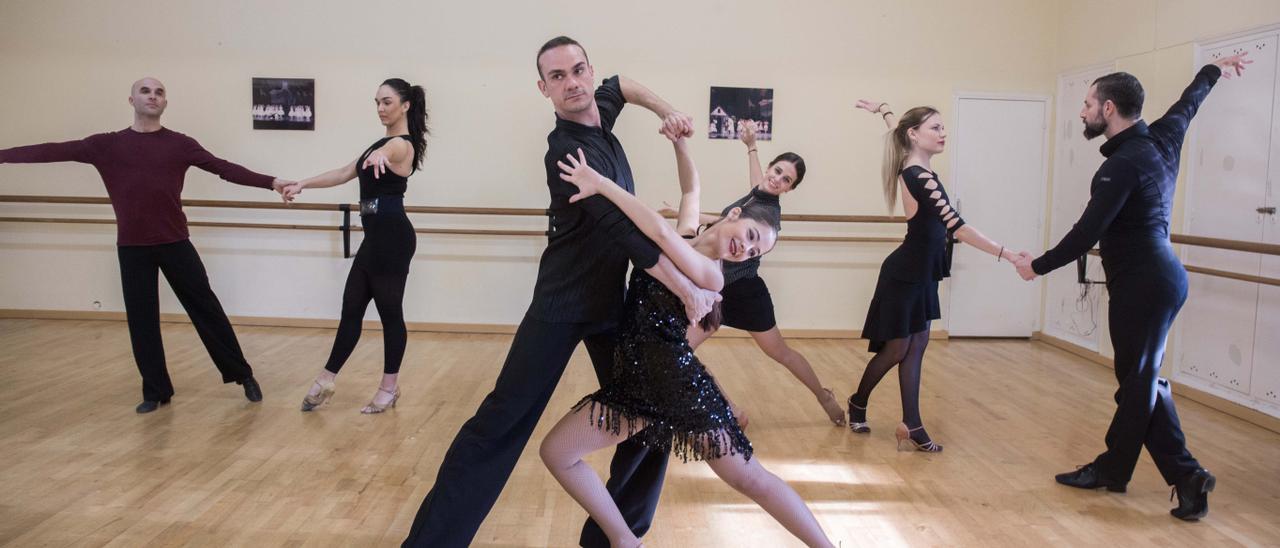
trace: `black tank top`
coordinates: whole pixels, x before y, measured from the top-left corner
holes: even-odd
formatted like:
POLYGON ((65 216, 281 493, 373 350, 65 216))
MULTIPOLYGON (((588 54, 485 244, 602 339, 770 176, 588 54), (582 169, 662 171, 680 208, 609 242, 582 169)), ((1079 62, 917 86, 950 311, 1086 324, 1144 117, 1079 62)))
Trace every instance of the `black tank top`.
POLYGON ((375 179, 374 174, 374 165, 364 168, 360 167, 370 154, 392 139, 399 138, 410 140, 409 136, 404 135, 381 138, 362 153, 357 161, 357 170, 360 186, 360 199, 363 200, 385 196, 403 197, 407 189, 408 177, 402 176, 395 173, 388 168, 375 179))

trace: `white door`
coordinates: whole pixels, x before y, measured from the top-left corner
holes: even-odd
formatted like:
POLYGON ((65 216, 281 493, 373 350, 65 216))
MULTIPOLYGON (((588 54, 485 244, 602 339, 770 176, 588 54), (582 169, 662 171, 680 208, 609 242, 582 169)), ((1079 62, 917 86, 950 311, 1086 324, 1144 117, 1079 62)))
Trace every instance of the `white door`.
MULTIPOLYGON (((1280 286, 1260 285, 1257 315, 1256 333, 1251 382, 1252 397, 1272 407, 1263 410, 1280 417, 1280 286)), ((1262 276, 1280 279, 1280 256, 1264 256, 1263 261, 1262 276)), ((1271 215, 1266 222, 1267 243, 1280 244, 1280 223, 1277 219, 1280 215, 1271 215)), ((1271 183, 1271 199, 1268 205, 1274 208, 1279 200, 1276 200, 1276 178, 1274 174, 1271 183)), ((1275 166, 1273 173, 1280 172, 1280 166, 1275 166)))
MULTIPOLYGON (((1188 234, 1247 241, 1263 241, 1263 215, 1256 211, 1265 201, 1270 150, 1276 69, 1275 34, 1216 44, 1200 52, 1204 62, 1246 51, 1253 62, 1244 78, 1220 81, 1202 105, 1193 123, 1195 136, 1193 144, 1184 149, 1189 165, 1186 226, 1188 234)), ((1249 394, 1254 358, 1259 284, 1202 275, 1190 274, 1190 297, 1179 317, 1178 374, 1187 374, 1243 394, 1249 394)), ((1191 265, 1255 275, 1261 272, 1261 255, 1185 245, 1184 261, 1191 265)))
MULTIPOLYGON (((952 181, 945 183, 962 217, 992 239, 1013 250, 1036 250, 1042 241, 1042 220, 1046 171, 1047 98, 995 98, 963 95, 957 98, 955 115, 951 124, 952 181)), ((948 331, 953 336, 1030 337, 1039 314, 1040 285, 1022 281, 1007 262, 998 263, 994 257, 966 245, 956 244, 949 291, 948 331)))
MULTIPOLYGON (((1085 140, 1079 114, 1089 88, 1097 78, 1115 71, 1113 63, 1061 75, 1058 80, 1055 131, 1054 181, 1049 222, 1049 245, 1055 244, 1069 231, 1082 214, 1089 199, 1090 182, 1104 159, 1099 150, 1101 140, 1085 140)), ((1098 352, 1105 305, 1102 299, 1105 292, 1102 285, 1081 285, 1076 268, 1069 266, 1057 270, 1043 277, 1045 285, 1045 307, 1042 331, 1046 334, 1098 352)), ((1098 257, 1088 257, 1086 279, 1103 281, 1104 277, 1098 257)))
MULTIPOLYGON (((1262 409, 1275 416, 1280 416, 1280 286, 1260 285, 1254 354, 1251 388, 1253 397, 1267 406, 1262 409)), ((1280 213, 1267 212, 1267 208, 1276 208, 1280 203, 1280 147, 1272 147, 1270 171, 1267 183, 1267 198, 1263 212, 1264 242, 1280 245, 1280 213)), ((1264 255, 1262 259, 1261 276, 1280 279, 1280 256, 1264 255)), ((1273 113, 1272 142, 1280 141, 1280 93, 1276 93, 1273 113)), ((1280 59, 1278 65, 1275 89, 1280 90, 1280 59)))

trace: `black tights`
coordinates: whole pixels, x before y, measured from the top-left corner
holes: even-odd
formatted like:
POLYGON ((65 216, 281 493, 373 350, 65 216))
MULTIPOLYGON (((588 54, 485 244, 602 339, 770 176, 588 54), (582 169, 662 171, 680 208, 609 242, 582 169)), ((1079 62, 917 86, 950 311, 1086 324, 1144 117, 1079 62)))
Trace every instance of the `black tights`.
POLYGON ((881 380, 895 365, 899 365, 898 371, 903 413, 903 422, 911 429, 923 426, 919 410, 919 394, 923 354, 929 342, 929 328, 927 324, 924 330, 905 337, 886 341, 881 351, 877 352, 868 363, 856 392, 851 398, 852 402, 860 407, 866 407, 872 391, 881 380))
POLYGON ((353 266, 349 274, 344 291, 340 323, 333 347, 325 369, 336 375, 353 351, 361 335, 363 318, 369 302, 373 301, 379 313, 383 328, 384 350, 384 374, 397 374, 406 348, 407 334, 403 313, 403 298, 408 274, 373 274, 358 266, 353 266))

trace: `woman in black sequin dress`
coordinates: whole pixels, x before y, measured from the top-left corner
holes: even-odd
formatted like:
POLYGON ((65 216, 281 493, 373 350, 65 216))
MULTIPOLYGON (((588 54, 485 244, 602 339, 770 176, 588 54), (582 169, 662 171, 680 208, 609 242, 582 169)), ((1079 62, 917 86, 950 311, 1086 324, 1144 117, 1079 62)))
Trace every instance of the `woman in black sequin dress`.
POLYGON ((870 340, 869 350, 875 354, 864 371, 857 390, 848 400, 851 431, 858 433, 870 432, 865 412, 871 392, 889 370, 898 367, 903 417, 895 433, 899 449, 938 453, 943 447, 933 442, 923 427, 919 409, 919 392, 923 355, 928 344, 930 321, 940 318, 938 282, 950 275, 950 241, 958 240, 1013 264, 1020 255, 987 238, 971 225, 967 225, 952 206, 944 188, 930 166, 931 158, 944 150, 946 133, 940 113, 931 107, 912 107, 896 124, 887 104, 864 100, 858 102, 858 107, 881 116, 889 128, 882 177, 885 200, 891 212, 895 208, 900 186, 904 191, 903 202, 908 228, 903 242, 883 262, 861 335, 870 340))
POLYGON ((372 144, 355 160, 344 166, 304 180, 285 191, 293 196, 308 188, 334 187, 358 178, 364 239, 355 257, 345 285, 339 326, 327 363, 312 384, 301 406, 301 411, 311 411, 330 400, 334 392, 336 376, 353 351, 360 337, 365 311, 371 301, 376 305, 383 326, 384 372, 380 385, 372 399, 360 412, 367 414, 381 413, 394 406, 399 397, 398 374, 407 343, 407 333, 403 313, 403 298, 411 261, 416 249, 416 234, 404 210, 403 201, 409 177, 422 165, 428 132, 424 90, 396 77, 383 82, 376 91, 375 101, 380 120, 386 129, 385 136, 372 144))
MULTIPOLYGON (((672 451, 684 460, 706 460, 718 476, 757 503, 792 533, 810 546, 833 546, 796 492, 750 457, 753 451, 718 386, 693 353, 686 338, 689 323, 679 298, 640 269, 633 270, 619 330, 614 376, 600 390, 583 398, 550 432, 541 447, 541 456, 553 475, 603 529, 613 546, 640 545, 595 471, 582 460, 585 455, 635 437, 652 448, 672 451)), ((720 260, 739 262, 768 252, 776 241, 776 218, 760 207, 735 208, 715 223, 698 232, 699 192, 698 177, 683 137, 674 143, 682 192, 677 229, 672 229, 657 212, 587 166, 582 153, 561 163, 562 177, 582 189, 572 202, 598 193, 616 204, 698 286, 718 292, 724 285, 720 260)))

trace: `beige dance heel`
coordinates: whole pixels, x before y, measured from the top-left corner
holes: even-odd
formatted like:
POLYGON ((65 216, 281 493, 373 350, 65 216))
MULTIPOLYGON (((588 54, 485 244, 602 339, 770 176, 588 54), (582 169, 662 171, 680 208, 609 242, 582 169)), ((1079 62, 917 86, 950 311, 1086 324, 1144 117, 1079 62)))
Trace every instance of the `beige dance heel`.
POLYGON ((361 411, 362 414, 379 414, 384 412, 390 408, 394 408, 400 396, 400 393, 398 385, 393 392, 387 390, 379 386, 378 391, 392 395, 392 399, 385 405, 380 406, 372 401, 364 407, 361 411))
POLYGON ((899 451, 942 452, 943 446, 930 440, 922 444, 917 442, 910 437, 910 433, 924 428, 923 425, 909 430, 905 423, 900 423, 895 433, 897 441, 897 447, 899 451))
POLYGON ((326 403, 331 399, 335 391, 335 384, 332 382, 322 382, 316 379, 315 384, 321 388, 320 392, 314 395, 309 393, 305 396, 300 410, 304 412, 309 412, 326 403))
POLYGON ((831 389, 827 388, 822 389, 823 394, 818 400, 831 421, 837 426, 845 426, 845 412, 831 389))

